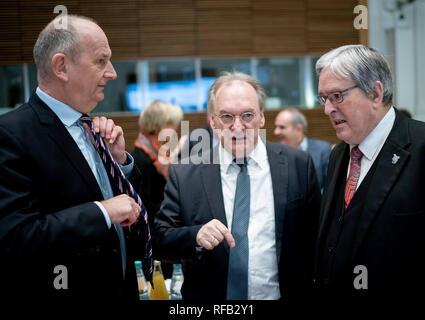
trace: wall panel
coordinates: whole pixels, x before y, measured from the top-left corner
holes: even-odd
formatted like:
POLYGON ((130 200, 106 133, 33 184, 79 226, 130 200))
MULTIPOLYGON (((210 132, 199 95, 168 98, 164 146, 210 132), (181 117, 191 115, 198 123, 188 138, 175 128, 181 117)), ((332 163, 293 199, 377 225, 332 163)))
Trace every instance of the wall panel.
MULTIPOLYGON (((114 60, 135 59, 161 57, 226 57, 275 56, 303 54, 319 54, 343 44, 359 42, 359 31, 353 28, 354 15, 353 10, 359 1, 351 0, 265 0, 261 1, 247 0, 125 0, 111 0, 106 3, 99 0, 65 0, 61 1, 1 0, 0 5, 0 64, 9 63, 32 63, 32 50, 38 34, 45 25, 54 17, 53 8, 59 4, 65 5, 70 13, 85 15, 97 20, 108 36, 114 60)), ((361 38, 365 38, 364 31, 361 38)))

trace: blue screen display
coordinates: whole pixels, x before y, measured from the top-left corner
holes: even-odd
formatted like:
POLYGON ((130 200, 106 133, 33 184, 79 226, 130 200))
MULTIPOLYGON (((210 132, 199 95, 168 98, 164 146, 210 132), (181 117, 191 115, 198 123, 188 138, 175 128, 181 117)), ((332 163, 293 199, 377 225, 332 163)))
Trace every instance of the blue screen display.
POLYGON ((128 85, 126 95, 127 103, 131 111, 140 112, 151 102, 155 100, 158 100, 178 105, 182 108, 184 112, 204 112, 206 109, 208 92, 212 84, 216 78, 212 77, 204 77, 198 82, 195 80, 189 80, 168 82, 150 83, 147 88, 137 83, 128 85))

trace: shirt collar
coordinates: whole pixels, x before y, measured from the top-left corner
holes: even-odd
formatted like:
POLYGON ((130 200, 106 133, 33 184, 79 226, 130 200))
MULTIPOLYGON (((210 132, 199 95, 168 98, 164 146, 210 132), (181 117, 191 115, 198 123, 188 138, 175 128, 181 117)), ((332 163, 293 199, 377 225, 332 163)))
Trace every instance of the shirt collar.
POLYGON ((306 137, 304 136, 302 141, 298 147, 300 150, 301 148, 301 150, 306 152, 308 147, 308 142, 306 137))
MULTIPOLYGON (((248 165, 258 165, 261 169, 264 165, 267 160, 267 150, 263 139, 259 136, 257 144, 253 151, 248 155, 248 165)), ((227 173, 229 169, 232 165, 237 166, 233 161, 234 159, 233 155, 226 150, 220 143, 219 148, 219 153, 220 165, 224 167, 224 171, 227 173)))
MULTIPOLYGON (((391 107, 384 117, 381 120, 378 124, 369 134, 358 146, 362 153, 368 160, 372 160, 372 159, 379 148, 384 142, 388 136, 393 126, 395 119, 395 112, 393 107, 391 107)), ((355 145, 350 145, 350 151, 354 146, 355 145)))
POLYGON ((83 114, 62 102, 52 97, 43 91, 37 86, 36 93, 39 97, 58 117, 65 126, 68 127, 72 126, 81 116, 83 114))

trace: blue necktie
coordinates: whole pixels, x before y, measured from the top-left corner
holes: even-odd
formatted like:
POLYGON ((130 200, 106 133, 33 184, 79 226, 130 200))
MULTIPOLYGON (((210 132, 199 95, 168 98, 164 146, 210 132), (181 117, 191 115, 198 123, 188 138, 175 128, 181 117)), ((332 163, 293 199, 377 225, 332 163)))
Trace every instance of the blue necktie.
MULTIPOLYGON (((126 178, 119 166, 115 161, 109 151, 106 145, 99 134, 95 132, 90 118, 87 114, 83 114, 80 119, 92 139, 92 142, 98 152, 108 174, 111 180, 121 193, 125 193, 134 198, 141 208, 141 215, 144 219, 145 227, 144 231, 136 230, 136 232, 142 234, 146 245, 145 254, 142 265, 146 266, 144 272, 147 280, 152 282, 153 268, 152 244, 148 220, 147 212, 142 202, 140 197, 126 178)), ((123 253, 124 251, 123 245, 125 244, 121 240, 124 240, 124 234, 121 226, 119 225, 117 232, 120 239, 120 246, 123 253)), ((122 264, 125 271, 125 259, 122 264)))
POLYGON ((230 248, 228 272, 227 291, 227 300, 247 300, 248 296, 248 261, 249 257, 248 236, 248 230, 250 210, 250 179, 247 170, 247 159, 245 158, 243 164, 237 164, 241 167, 237 179, 232 224, 231 232, 234 238, 236 244, 234 248, 230 248))

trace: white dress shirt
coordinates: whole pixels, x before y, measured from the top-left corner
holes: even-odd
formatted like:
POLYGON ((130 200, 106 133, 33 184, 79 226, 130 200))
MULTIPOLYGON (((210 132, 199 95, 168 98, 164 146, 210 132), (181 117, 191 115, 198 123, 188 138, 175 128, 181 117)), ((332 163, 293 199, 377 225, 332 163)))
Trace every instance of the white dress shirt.
MULTIPOLYGON (((363 154, 361 161, 360 176, 356 187, 356 191, 364 179, 380 152, 394 124, 395 118, 395 112, 393 107, 391 107, 384 117, 381 120, 378 124, 369 134, 358 146, 363 154)), ((351 161, 351 157, 348 164, 347 177, 348 179, 350 167, 351 161)), ((350 155, 352 149, 356 145, 350 145, 350 155)), ((391 162, 391 159, 387 160, 391 162)))
MULTIPOLYGON (((248 158, 247 172, 250 178, 250 216, 248 230, 249 256, 248 265, 248 300, 271 300, 280 298, 280 291, 279 287, 275 232, 275 213, 273 192, 270 168, 267 156, 266 148, 264 142, 259 137, 257 145, 248 158)), ((228 228, 231 232, 237 176, 240 170, 239 166, 233 162, 233 156, 220 145, 219 149, 220 167, 223 197, 228 228)))

